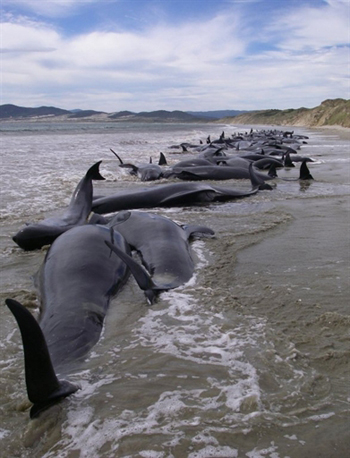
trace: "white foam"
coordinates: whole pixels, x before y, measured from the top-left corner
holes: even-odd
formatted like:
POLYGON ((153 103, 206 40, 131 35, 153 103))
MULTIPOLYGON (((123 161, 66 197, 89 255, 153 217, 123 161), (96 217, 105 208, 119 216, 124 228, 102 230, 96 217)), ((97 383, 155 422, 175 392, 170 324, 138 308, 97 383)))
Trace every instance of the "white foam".
MULTIPOLYGON (((280 454, 276 452, 278 448, 279 447, 275 446, 274 442, 271 442, 271 446, 263 449, 258 450, 260 449, 255 448, 251 451, 246 453, 247 458, 264 458, 268 456, 270 458, 280 458, 280 454)), ((288 456, 284 456, 283 458, 288 458, 288 456)))
POLYGON ((311 416, 310 415, 309 420, 314 421, 321 421, 332 417, 336 414, 333 412, 329 412, 331 413, 317 415, 311 416))
POLYGON ((11 431, 4 429, 0 428, 0 440, 11 434, 11 431))
POLYGON ((238 450, 232 448, 227 446, 215 446, 209 445, 202 449, 188 454, 188 458, 207 458, 211 457, 220 458, 234 458, 238 457, 238 450))
MULTIPOLYGON (((172 437, 172 444, 176 445, 183 434, 177 430, 176 422, 170 421, 166 426, 159 426, 156 417, 153 412, 146 416, 138 415, 131 411, 124 411, 118 418, 106 419, 100 419, 95 417, 94 412, 92 408, 80 408, 69 412, 67 421, 64 426, 64 438, 59 441, 58 445, 61 451, 53 450, 43 455, 43 458, 49 458, 53 457, 62 458, 69 456, 70 452, 79 450, 80 457, 85 458, 94 458, 100 455, 100 450, 106 443, 110 443, 110 456, 114 456, 118 449, 120 442, 123 438, 142 434, 146 435, 155 434, 162 434, 172 437)), ((165 394, 158 404, 158 411, 171 414, 182 408, 182 403, 172 396, 167 399, 165 394)))

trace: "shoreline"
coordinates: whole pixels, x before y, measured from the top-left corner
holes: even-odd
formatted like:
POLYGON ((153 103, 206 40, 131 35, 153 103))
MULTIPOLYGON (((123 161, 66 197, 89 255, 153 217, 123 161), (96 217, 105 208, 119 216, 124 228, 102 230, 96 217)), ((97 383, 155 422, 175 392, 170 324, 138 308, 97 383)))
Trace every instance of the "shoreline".
POLYGON ((350 142, 350 128, 336 125, 332 126, 328 125, 330 126, 311 127, 311 128, 316 129, 322 131, 322 130, 327 132, 328 133, 332 133, 335 135, 339 135, 342 139, 349 140, 350 142))
MULTIPOLYGON (((290 129, 311 129, 322 132, 322 131, 326 134, 330 134, 337 135, 341 138, 345 140, 350 140, 350 127, 345 127, 338 125, 311 126, 307 125, 294 125, 290 124, 286 125, 268 124, 256 124, 252 123, 248 124, 242 124, 226 123, 222 122, 221 124, 229 126, 233 126, 238 128, 247 129, 251 128, 256 129, 274 128, 283 130, 290 129)), ((220 122, 216 123, 220 125, 220 122)))
POLYGON ((331 125, 313 126, 306 123, 302 124, 279 124, 273 123, 269 124, 252 122, 248 123, 233 122, 235 118, 231 118, 229 123, 227 118, 218 119, 198 118, 193 120, 170 119, 162 119, 158 117, 150 118, 125 116, 113 119, 106 115, 89 116, 85 117, 69 118, 65 115, 60 116, 46 116, 34 117, 12 118, 6 118, 0 119, 0 123, 24 122, 33 123, 49 122, 54 123, 90 122, 97 123, 105 122, 112 123, 128 122, 137 123, 146 123, 144 124, 155 123, 169 124, 180 123, 187 123, 194 124, 198 123, 232 125, 236 127, 242 126, 247 127, 247 126, 251 127, 258 126, 262 128, 267 126, 271 127, 286 128, 294 127, 295 128, 306 128, 334 130, 348 132, 350 132, 350 127, 347 127, 339 125, 331 125))
POLYGON ((107 117, 98 117, 94 116, 83 118, 70 119, 65 116, 53 116, 22 118, 0 119, 0 125, 16 123, 40 124, 45 123, 56 124, 71 124, 75 123, 80 124, 87 123, 96 124, 96 125, 105 123, 112 124, 121 124, 125 123, 136 124, 167 124, 171 125, 176 124, 213 124, 234 127, 238 129, 255 129, 255 130, 268 128, 285 129, 311 129, 333 135, 337 135, 342 139, 350 141, 350 127, 346 127, 338 125, 326 125, 320 126, 298 125, 288 124, 288 125, 252 123, 247 124, 230 122, 225 122, 225 118, 218 120, 195 120, 191 121, 187 120, 163 120, 154 118, 152 119, 130 119, 126 118, 111 119, 107 117))

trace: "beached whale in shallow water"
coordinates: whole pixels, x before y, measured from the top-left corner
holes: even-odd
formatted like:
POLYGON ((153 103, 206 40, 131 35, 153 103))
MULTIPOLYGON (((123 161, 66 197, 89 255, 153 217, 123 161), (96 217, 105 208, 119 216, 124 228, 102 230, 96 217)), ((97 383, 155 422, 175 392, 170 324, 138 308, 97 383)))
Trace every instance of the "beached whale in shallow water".
POLYGON ((304 157, 299 155, 295 155, 291 156, 290 155, 289 153, 286 153, 283 157, 285 167, 295 167, 294 162, 314 162, 314 160, 312 158, 308 157, 304 157))
POLYGON ((136 165, 129 163, 124 163, 120 157, 115 151, 110 148, 111 152, 117 157, 120 163, 118 167, 130 169, 130 174, 135 175, 143 181, 152 181, 160 179, 163 175, 163 169, 159 166, 166 165, 167 163, 166 159, 163 153, 160 153, 160 156, 158 164, 153 164, 151 157, 149 163, 136 165))
POLYGON ((20 247, 26 250, 31 250, 38 249, 53 242, 59 235, 77 225, 84 224, 91 211, 93 192, 92 180, 104 180, 99 171, 99 166, 102 161, 99 161, 90 168, 77 186, 74 192, 69 205, 65 212, 60 216, 48 218, 38 223, 29 224, 22 229, 13 237, 13 241, 20 247))
POLYGON ((226 201, 249 196, 257 193, 261 189, 273 189, 269 185, 255 175, 252 164, 249 166, 252 188, 247 190, 216 186, 204 183, 176 183, 163 185, 156 185, 151 187, 123 192, 105 197, 94 199, 92 207, 93 212, 100 214, 110 213, 122 210, 145 208, 181 206, 185 206, 217 201, 226 201))
POLYGON ((110 300, 125 283, 130 273, 126 264, 106 246, 105 239, 110 240, 121 252, 130 253, 129 247, 122 235, 106 226, 87 224, 72 229, 59 236, 51 246, 37 277, 38 288, 41 301, 41 311, 38 323, 28 310, 16 301, 7 298, 6 303, 14 315, 21 331, 24 349, 26 386, 29 400, 34 404, 30 412, 31 418, 76 391, 78 387, 64 380, 78 361, 85 357, 99 339, 110 300))
MULTIPOLYGON (((148 280, 146 275, 142 277, 146 282, 145 295, 152 304, 158 292, 175 288, 189 281, 193 274, 195 266, 190 251, 189 240, 196 236, 213 236, 215 232, 206 226, 188 225, 181 226, 170 219, 162 216, 140 211, 122 211, 111 220, 110 225, 117 224, 117 229, 124 237, 132 249, 136 250, 140 255, 144 266, 149 274, 148 280)), ((123 259, 129 267, 132 273, 140 267, 126 252, 121 253, 119 247, 112 246, 109 241, 109 247, 123 259)), ((143 282, 140 288, 144 289, 143 282)), ((140 277, 136 275, 136 279, 140 277)))
MULTIPOLYGON (((249 179, 251 172, 249 169, 249 162, 246 167, 225 165, 205 165, 181 168, 177 167, 173 168, 173 176, 183 180, 199 181, 200 180, 219 180, 242 179, 249 179)), ((275 164, 271 164, 269 173, 266 174, 256 171, 254 173, 256 177, 263 181, 270 180, 276 177, 275 164)))
POLYGON ((281 180, 286 181, 308 180, 313 180, 313 176, 311 174, 309 169, 307 165, 308 160, 303 160, 300 166, 299 173, 299 177, 297 178, 281 178, 281 180))

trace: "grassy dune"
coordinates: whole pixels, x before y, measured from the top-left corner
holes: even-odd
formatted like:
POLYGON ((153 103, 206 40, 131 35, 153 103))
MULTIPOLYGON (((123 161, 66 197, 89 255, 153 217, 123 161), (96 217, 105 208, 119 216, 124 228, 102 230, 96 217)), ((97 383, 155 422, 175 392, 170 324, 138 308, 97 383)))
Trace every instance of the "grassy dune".
POLYGON ((246 124, 287 125, 309 127, 338 126, 350 128, 350 100, 339 99, 329 99, 322 102, 319 106, 310 109, 304 108, 280 110, 274 109, 255 111, 233 117, 225 118, 220 122, 235 124, 246 124))

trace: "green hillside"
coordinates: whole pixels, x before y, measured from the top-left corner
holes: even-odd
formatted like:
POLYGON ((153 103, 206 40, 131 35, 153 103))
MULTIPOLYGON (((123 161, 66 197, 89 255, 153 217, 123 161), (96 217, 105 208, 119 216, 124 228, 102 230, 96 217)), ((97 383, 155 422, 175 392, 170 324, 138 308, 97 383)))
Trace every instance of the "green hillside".
POLYGON ((339 99, 329 99, 322 102, 319 106, 310 109, 304 108, 280 110, 274 109, 255 111, 221 120, 227 123, 236 124, 243 124, 282 125, 288 125, 310 127, 333 126, 340 126, 350 128, 350 100, 339 99))

